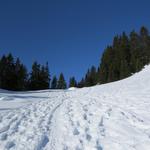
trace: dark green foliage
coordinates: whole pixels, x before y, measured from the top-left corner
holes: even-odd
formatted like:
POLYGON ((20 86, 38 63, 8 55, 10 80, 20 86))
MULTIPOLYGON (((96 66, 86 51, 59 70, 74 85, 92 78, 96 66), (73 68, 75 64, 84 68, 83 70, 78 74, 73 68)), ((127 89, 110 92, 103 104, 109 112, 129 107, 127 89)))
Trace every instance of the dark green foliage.
POLYGON ((149 32, 145 27, 141 27, 140 32, 141 33, 135 33, 137 32, 133 31, 129 34, 129 36, 124 32, 119 37, 118 35, 114 37, 112 45, 108 46, 107 47, 104 51, 101 59, 100 64, 97 70, 94 66, 89 69, 88 70, 84 78, 78 83, 78 87, 92 86, 97 84, 97 83, 101 84, 119 80, 123 79, 130 76, 131 75, 136 72, 140 71, 146 64, 150 63, 150 37, 149 32))
POLYGON ((131 32, 129 37, 123 32, 124 33, 120 36, 115 36, 113 42, 112 46, 108 46, 105 50, 102 57, 98 73, 99 79, 99 83, 105 83, 115 81, 122 79, 123 79, 129 76, 133 73, 140 71, 144 66, 150 62, 150 38, 148 30, 144 27, 142 27, 139 34, 134 31, 131 32))
POLYGON ((42 66, 36 62, 34 62, 32 66, 32 69, 29 80, 29 89, 32 90, 39 90, 48 89, 49 87, 50 81, 50 77, 48 68, 48 64, 47 62, 46 66, 42 66))
POLYGON ((114 81, 121 79, 130 75, 130 69, 129 65, 130 55, 129 43, 128 38, 124 32, 121 37, 117 36, 115 37, 113 42, 113 46, 108 46, 105 50, 101 60, 99 75, 100 76, 99 79, 100 83, 104 83, 114 81))
POLYGON ((40 83, 41 85, 40 76, 41 68, 40 64, 39 64, 36 62, 34 62, 32 66, 32 72, 30 74, 29 85, 29 89, 32 90, 36 90, 40 89, 40 83))
POLYGON ((83 77, 81 80, 77 85, 78 88, 83 88, 85 86, 85 82, 83 77))
POLYGON ((6 89, 9 90, 25 90, 26 85, 27 81, 27 71, 25 66, 20 62, 19 58, 18 57, 16 61, 15 61, 12 55, 10 54, 6 55, 8 56, 3 55, 0 61, 0 88, 6 89))
POLYGON ((26 90, 28 76, 26 67, 21 63, 19 58, 17 58, 15 65, 15 71, 14 69, 15 73, 15 76, 16 82, 14 90, 18 90, 16 91, 21 90, 26 90))
POLYGON ((86 87, 92 86, 97 84, 97 71, 95 66, 92 66, 90 69, 88 69, 87 73, 86 73, 84 82, 86 83, 84 83, 86 87))
POLYGON ((49 75, 48 62, 45 66, 41 66, 35 62, 32 67, 32 71, 30 76, 28 76, 28 73, 26 68, 21 62, 19 58, 18 58, 15 60, 11 54, 6 55, 8 56, 3 55, 0 60, 0 88, 10 90, 19 91, 28 90, 45 89, 49 88, 50 77, 49 75))
POLYGON ((0 66, 0 88, 5 88, 6 84, 6 80, 5 80, 7 72, 6 68, 7 70, 6 64, 7 66, 6 62, 7 64, 7 58, 4 54, 2 58, 1 57, 0 66))
POLYGON ((77 85, 77 87, 82 88, 83 87, 87 87, 95 85, 98 83, 98 77, 99 67, 97 70, 95 66, 93 66, 89 69, 88 70, 84 78, 82 78, 82 79, 77 85))
POLYGON ((50 76, 48 64, 48 61, 44 67, 44 64, 41 68, 41 81, 42 81, 41 85, 41 89, 49 89, 50 87, 50 79, 51 81, 50 76))
POLYGON ((140 59, 141 59, 140 57, 142 56, 140 42, 140 36, 134 31, 133 30, 130 34, 130 46, 131 52, 130 50, 131 58, 130 62, 131 72, 135 73, 133 72, 137 72, 141 67, 142 69, 142 64, 140 63, 142 63, 140 59))
POLYGON ((57 89, 57 78, 58 77, 54 76, 51 83, 51 89, 57 89))
POLYGON ((75 77, 71 77, 69 81, 69 87, 77 87, 77 83, 75 79, 75 77))
POLYGON ((59 79, 57 85, 57 89, 66 89, 67 87, 67 86, 63 73, 61 73, 59 77, 59 79))
MULTIPOLYGON (((84 77, 81 81, 77 83, 74 77, 70 78, 69 87, 80 87, 78 88, 93 86, 93 85, 106 83, 123 79, 130 76, 132 74, 141 70, 145 65, 150 63, 150 38, 149 31, 145 27, 141 27, 139 34, 134 31, 132 31, 128 36, 124 31, 120 36, 118 35, 114 37, 112 45, 107 46, 102 56, 98 69, 93 66, 89 69, 84 77)), ((6 55, 8 56, 3 55, 0 60, 0 88, 11 90, 37 90, 48 89, 50 86, 50 76, 48 67, 48 63, 42 66, 36 62, 33 63, 32 67, 33 68, 29 76, 25 66, 21 63, 19 57, 15 60, 11 54, 6 55)), ((62 72, 59 77, 58 82, 56 76, 54 76, 51 85, 51 89, 66 89, 67 85, 62 72)))

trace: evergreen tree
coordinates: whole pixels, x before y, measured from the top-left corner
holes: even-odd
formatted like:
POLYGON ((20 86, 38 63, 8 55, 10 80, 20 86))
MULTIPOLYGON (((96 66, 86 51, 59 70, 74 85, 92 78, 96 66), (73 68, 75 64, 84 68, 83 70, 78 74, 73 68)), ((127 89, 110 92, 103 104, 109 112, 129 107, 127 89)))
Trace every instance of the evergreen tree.
MULTIPOLYGON (((119 37, 118 35, 114 37, 112 45, 106 47, 102 56, 100 64, 97 70, 95 66, 93 66, 90 68, 82 79, 77 85, 77 83, 74 77, 70 78, 69 87, 76 87, 92 86, 98 83, 102 84, 105 83, 119 80, 125 78, 129 76, 133 73, 140 71, 146 64, 150 63, 150 37, 149 32, 147 28, 142 26, 139 33, 132 31, 128 37, 124 31, 119 37)), ((7 55, 3 55, 0 60, 0 88, 11 90, 40 90, 49 88, 50 84, 50 75, 48 66, 48 62, 47 64, 42 66, 35 61, 32 66, 32 70, 29 76, 26 68, 21 62, 19 58, 16 59, 15 60, 11 53, 7 55)), ((56 76, 54 76, 51 84, 51 88, 54 89, 58 88, 59 89, 63 89, 67 88, 66 82, 62 73, 61 73, 58 82, 56 76)))
POLYGON ((95 66, 92 66, 90 71, 91 81, 91 86, 96 85, 98 83, 97 70, 95 66))
POLYGON ((51 89, 57 89, 57 78, 58 77, 54 76, 51 83, 51 89))
POLYGON ((67 87, 67 86, 63 73, 61 73, 59 77, 58 84, 57 85, 57 89, 66 89, 67 87))
POLYGON ((149 32, 147 28, 143 26, 142 28, 141 26, 140 33, 140 38, 141 48, 142 54, 141 58, 142 64, 143 66, 148 63, 150 62, 150 48, 149 50, 150 46, 150 39, 149 32))
POLYGON ((111 46, 108 46, 104 51, 103 55, 102 56, 100 65, 99 70, 98 77, 99 75, 99 83, 102 84, 108 82, 109 82, 109 81, 114 79, 115 66, 113 66, 114 60, 113 61, 115 54, 115 52, 111 46))
POLYGON ((85 84, 84 86, 88 87, 92 85, 89 84, 91 84, 90 77, 90 70, 88 68, 87 74, 86 72, 84 83, 85 81, 84 85, 85 84))
POLYGON ((150 61, 150 38, 148 30, 144 27, 142 27, 139 34, 134 31, 131 32, 129 38, 125 33, 125 32, 120 36, 115 36, 113 42, 112 46, 108 46, 105 50, 102 57, 98 73, 99 83, 105 83, 119 80, 125 78, 129 76, 133 73, 141 70, 143 66, 149 63, 150 61))
POLYGON ((9 90, 25 90, 26 86, 27 75, 27 71, 24 65, 22 65, 18 57, 16 61, 15 61, 12 55, 10 54, 6 56, 4 54, 2 58, 1 57, 0 66, 0 88, 1 88, 9 90))
POLYGON ((34 62, 32 66, 32 70, 30 74, 29 83, 29 89, 32 90, 40 90, 41 89, 40 86, 41 82, 40 84, 41 80, 40 82, 41 78, 40 80, 40 64, 39 64, 36 62, 34 62))
POLYGON ((5 61, 3 65, 6 65, 2 67, 4 67, 4 70, 2 72, 4 73, 1 73, 5 76, 3 76, 4 82, 3 86, 1 87, 8 90, 14 90, 15 88, 16 79, 15 76, 15 70, 14 72, 15 68, 14 59, 11 53, 6 57, 6 63, 5 61))
POLYGON ((69 81, 69 87, 77 87, 77 83, 75 79, 75 77, 71 77, 69 81))
POLYGON ((47 63, 45 68, 45 66, 42 66, 36 62, 34 62, 32 66, 32 71, 30 75, 29 84, 29 89, 32 90, 39 90, 48 89, 49 87, 50 81, 50 77, 49 72, 48 65, 47 63))
POLYGON ((140 37, 135 31, 132 31, 130 34, 130 50, 131 58, 130 62, 131 68, 131 73, 134 73, 138 71, 142 68, 142 63, 141 59, 142 53, 141 53, 142 51, 141 50, 140 37))
POLYGON ((41 84, 41 89, 49 89, 50 85, 50 75, 48 65, 48 63, 46 63, 46 66, 43 65, 40 72, 41 84))
POLYGON ((0 88, 6 89, 4 88, 6 88, 5 84, 6 86, 6 79, 7 71, 6 73, 7 65, 7 59, 5 55, 3 55, 0 62, 0 88))
POLYGON ((22 64, 21 63, 19 58, 18 57, 15 63, 15 71, 14 69, 15 75, 15 83, 16 81, 14 90, 20 91, 21 90, 26 90, 27 89, 26 85, 27 87, 27 83, 28 75, 26 67, 22 64))
POLYGON ((94 66, 92 66, 90 70, 89 68, 88 70, 85 77, 85 86, 88 86, 86 87, 96 85, 98 83, 97 72, 96 67, 94 66))
POLYGON ((78 88, 82 88, 85 87, 85 81, 83 77, 81 80, 77 85, 78 88))
POLYGON ((128 36, 125 34, 125 33, 124 31, 121 37, 120 50, 120 68, 118 68, 118 69, 120 73, 120 78, 118 79, 122 79, 129 76, 131 74, 130 61, 130 56, 131 58, 130 53, 130 49, 128 36))

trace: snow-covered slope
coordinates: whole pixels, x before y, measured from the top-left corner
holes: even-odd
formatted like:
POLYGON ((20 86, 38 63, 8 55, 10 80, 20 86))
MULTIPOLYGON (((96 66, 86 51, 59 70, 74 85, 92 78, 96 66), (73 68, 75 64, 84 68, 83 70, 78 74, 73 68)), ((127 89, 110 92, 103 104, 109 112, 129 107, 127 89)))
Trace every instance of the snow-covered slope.
POLYGON ((89 88, 77 89, 73 88, 69 90, 59 91, 54 91, 50 90, 34 92, 20 93, 11 92, 0 90, 0 150, 150 150, 150 66, 146 66, 141 72, 137 73, 131 77, 120 81, 102 85, 89 88))

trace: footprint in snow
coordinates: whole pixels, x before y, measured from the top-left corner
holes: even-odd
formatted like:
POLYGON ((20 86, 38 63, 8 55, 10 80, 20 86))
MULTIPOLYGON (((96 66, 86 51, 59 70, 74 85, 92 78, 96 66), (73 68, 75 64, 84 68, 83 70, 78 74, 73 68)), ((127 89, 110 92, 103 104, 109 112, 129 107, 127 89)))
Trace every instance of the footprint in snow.
POLYGON ((76 123, 79 128, 80 126, 80 122, 78 120, 77 123, 76 123))
POLYGON ((135 115, 132 115, 133 119, 134 118, 139 122, 145 122, 143 120, 139 118, 135 115))
POLYGON ((89 133, 89 128, 87 128, 89 127, 85 128, 86 139, 87 141, 91 141, 92 137, 89 133))
POLYGON ((86 105, 84 106, 83 107, 84 112, 87 112, 88 110, 86 105))
POLYGON ((100 127, 104 126, 103 123, 103 117, 102 115, 101 120, 99 124, 100 127))
POLYGON ((88 132, 89 130, 89 128, 87 126, 85 129, 85 132, 88 132))
POLYGON ((123 116, 127 119, 129 119, 129 118, 124 112, 120 112, 122 116, 123 116))
POLYGON ((110 117, 111 115, 112 109, 110 107, 107 111, 108 116, 110 117))
POLYGON ((6 144, 5 148, 8 150, 15 146, 15 144, 12 140, 10 143, 10 141, 6 144))
POLYGON ((79 139, 80 144, 83 144, 83 140, 81 139, 79 139))
POLYGON ((87 120, 87 114, 84 114, 83 116, 84 120, 87 120))
POLYGON ((91 141, 92 137, 90 134, 86 134, 86 139, 87 141, 91 141))
POLYGON ((104 124, 103 117, 101 117, 101 120, 99 124, 99 128, 101 136, 105 136, 105 131, 104 124))
POLYGON ((37 147, 37 150, 41 150, 42 149, 46 146, 49 141, 49 137, 48 139, 47 135, 43 135, 41 138, 41 139, 37 147))
POLYGON ((83 149, 78 146, 76 146, 75 150, 81 150, 83 149))
POLYGON ((103 150, 103 149, 100 144, 98 140, 96 142, 96 149, 99 150, 103 150))
POLYGON ((89 116, 93 116, 93 114, 91 113, 89 113, 89 116))
POLYGON ((2 120, 2 116, 0 116, 0 123, 1 123, 3 119, 2 120))
POLYGON ((10 126, 11 125, 6 125, 8 126, 2 126, 4 127, 0 128, 0 134, 8 130, 9 130, 10 126))
POLYGON ((73 132, 73 135, 79 135, 80 133, 76 127, 73 132))
POLYGON ((70 150, 67 148, 69 147, 65 145, 63 149, 64 150, 70 150))
POLYGON ((9 136, 5 133, 1 135, 0 140, 3 141, 7 140, 7 136, 9 136))
POLYGON ((10 119, 15 115, 11 113, 12 114, 8 114, 8 117, 7 115, 6 119, 10 119))

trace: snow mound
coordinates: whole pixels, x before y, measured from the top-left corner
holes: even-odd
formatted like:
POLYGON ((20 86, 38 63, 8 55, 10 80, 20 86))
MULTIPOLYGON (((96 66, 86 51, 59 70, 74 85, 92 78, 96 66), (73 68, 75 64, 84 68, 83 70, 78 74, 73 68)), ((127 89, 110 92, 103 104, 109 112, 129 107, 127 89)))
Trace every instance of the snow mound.
POLYGON ((71 87, 67 90, 72 91, 78 89, 75 87, 71 87))
POLYGON ((67 90, 51 90, 31 92, 12 92, 0 90, 0 150, 150 150, 150 75, 150 65, 148 65, 140 72, 126 79, 119 81, 87 88, 84 88, 76 90, 76 88, 71 88, 67 90))

